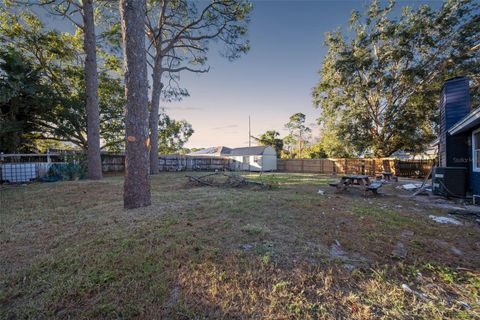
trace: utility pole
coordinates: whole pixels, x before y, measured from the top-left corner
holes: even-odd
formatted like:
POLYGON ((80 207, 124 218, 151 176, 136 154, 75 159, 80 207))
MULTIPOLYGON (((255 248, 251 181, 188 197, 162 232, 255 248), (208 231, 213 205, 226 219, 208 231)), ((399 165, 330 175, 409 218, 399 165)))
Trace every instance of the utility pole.
POLYGON ((249 141, 248 139, 249 143, 249 147, 251 147, 251 127, 250 114, 248 120, 249 118, 249 141))

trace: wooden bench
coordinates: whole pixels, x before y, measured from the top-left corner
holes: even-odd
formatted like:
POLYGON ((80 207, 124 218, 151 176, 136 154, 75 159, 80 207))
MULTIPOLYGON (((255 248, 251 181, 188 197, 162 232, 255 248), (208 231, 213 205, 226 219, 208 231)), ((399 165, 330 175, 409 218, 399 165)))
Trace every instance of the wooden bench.
POLYGON ((372 192, 372 194, 376 195, 378 194, 378 190, 382 185, 383 184, 379 181, 374 181, 365 187, 365 197, 367 194, 367 192, 372 192))
POLYGON ((334 183, 329 183, 329 186, 334 187, 337 189, 336 192, 344 191, 346 190, 348 185, 345 182, 341 181, 342 182, 334 183))

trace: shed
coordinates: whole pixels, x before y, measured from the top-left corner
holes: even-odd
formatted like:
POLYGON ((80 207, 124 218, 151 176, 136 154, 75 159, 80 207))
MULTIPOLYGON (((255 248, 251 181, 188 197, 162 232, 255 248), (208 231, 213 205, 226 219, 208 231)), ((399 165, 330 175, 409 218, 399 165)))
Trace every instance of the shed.
POLYGON ((275 171, 277 168, 277 156, 276 152, 274 148, 270 146, 256 146, 252 147, 234 148, 229 152, 231 153, 225 155, 235 161, 235 166, 237 170, 256 171, 275 171))

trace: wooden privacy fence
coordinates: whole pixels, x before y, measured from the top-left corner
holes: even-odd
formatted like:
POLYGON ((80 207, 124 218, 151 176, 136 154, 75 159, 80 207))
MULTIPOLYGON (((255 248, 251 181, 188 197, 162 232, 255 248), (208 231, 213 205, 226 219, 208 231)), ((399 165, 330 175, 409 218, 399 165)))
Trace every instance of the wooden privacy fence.
POLYGON ((408 177, 423 177, 429 174, 431 167, 435 164, 435 160, 407 160, 401 161, 399 160, 395 162, 396 169, 397 173, 397 176, 408 177))
MULTIPOLYGON (((326 174, 342 174, 359 173, 373 176, 387 170, 401 177, 416 177, 425 176, 429 171, 435 160, 400 160, 392 158, 360 158, 336 159, 330 158, 328 159, 278 159, 277 164, 277 171, 282 172, 319 173, 326 174)), ((159 155, 159 171, 184 171, 236 170, 235 160, 223 157, 193 156, 181 155, 159 155)), ((58 163, 84 159, 84 154, 73 151, 58 151, 45 154, 0 154, 0 179, 2 164, 28 164, 28 170, 38 172, 48 170, 49 164, 58 163)), ((102 171, 107 172, 123 172, 125 168, 125 157, 124 153, 102 152, 102 171)), ((16 169, 26 170, 27 166, 22 166, 8 169, 16 169)))
MULTIPOLYGON (((233 160, 228 158, 218 157, 205 157, 181 155, 159 155, 159 171, 193 171, 226 170, 230 170, 234 168, 233 160)), ((123 172, 125 168, 124 164, 125 158, 124 154, 116 153, 117 154, 107 153, 102 153, 102 170, 105 172, 123 172)))
POLYGON ((421 176, 425 176, 429 171, 435 160, 400 160, 392 158, 352 158, 336 159, 330 158, 328 159, 279 159, 277 162, 277 171, 284 172, 314 173, 331 174, 353 174, 355 173, 373 176, 385 171, 391 172, 396 175, 404 177, 421 176))
MULTIPOLYGON (((205 171, 214 170, 232 170, 235 168, 234 159, 219 157, 208 157, 180 155, 159 155, 159 171, 190 171, 201 170, 205 171)), ((0 154, 0 171, 2 165, 29 164, 29 170, 38 171, 38 167, 44 167, 48 168, 51 163, 65 163, 73 160, 80 161, 86 156, 79 152, 66 151, 64 152, 54 152, 43 154, 0 154)), ((123 172, 125 169, 125 155, 122 153, 102 152, 101 156, 102 162, 102 172, 123 172)), ((18 166, 18 169, 22 169, 26 166, 18 166)))

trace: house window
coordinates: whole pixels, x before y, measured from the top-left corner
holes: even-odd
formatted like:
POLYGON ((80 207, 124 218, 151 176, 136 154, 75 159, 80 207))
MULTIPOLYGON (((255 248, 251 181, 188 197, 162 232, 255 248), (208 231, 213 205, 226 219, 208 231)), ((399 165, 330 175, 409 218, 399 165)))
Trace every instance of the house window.
POLYGON ((472 157, 473 171, 478 172, 480 172, 480 128, 472 133, 472 157))

